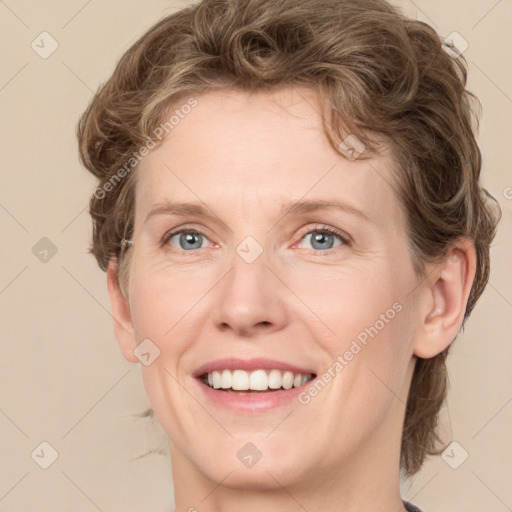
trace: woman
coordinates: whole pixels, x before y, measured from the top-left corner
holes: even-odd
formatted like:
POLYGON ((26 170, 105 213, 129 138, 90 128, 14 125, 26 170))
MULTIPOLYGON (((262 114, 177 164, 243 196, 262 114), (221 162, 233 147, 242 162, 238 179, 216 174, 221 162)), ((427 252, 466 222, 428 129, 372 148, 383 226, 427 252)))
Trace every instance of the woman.
POLYGON ((437 416, 446 395, 446 358, 449 348, 485 287, 489 274, 489 252, 500 210, 479 183, 481 156, 472 129, 474 96, 466 90, 465 59, 444 50, 439 36, 428 25, 406 18, 383 0, 342 1, 338 0, 205 0, 159 21, 129 49, 83 115, 78 128, 81 161, 100 181, 89 206, 94 226, 92 252, 107 275, 117 340, 127 361, 141 363, 145 388, 156 417, 169 438, 177 510, 224 511, 238 510, 413 511, 418 509, 400 498, 399 479, 416 474, 428 454, 438 453, 437 416))

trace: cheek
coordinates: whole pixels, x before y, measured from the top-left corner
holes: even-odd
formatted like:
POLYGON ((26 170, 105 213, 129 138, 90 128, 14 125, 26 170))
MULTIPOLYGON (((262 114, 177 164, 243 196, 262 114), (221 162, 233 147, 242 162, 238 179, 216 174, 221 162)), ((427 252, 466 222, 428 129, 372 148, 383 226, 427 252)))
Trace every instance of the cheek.
MULTIPOLYGON (((344 374, 343 379, 336 379, 339 383, 344 382, 343 386, 361 386, 360 393, 365 394, 367 389, 385 392, 387 386, 392 389, 399 387, 402 374, 410 357, 412 338, 410 308, 406 290, 410 289, 408 269, 404 264, 402 274, 398 273, 396 263, 391 260, 376 259, 364 266, 346 269, 330 273, 328 280, 324 274, 321 286, 313 286, 314 280, 308 285, 298 286, 298 291, 315 315, 308 315, 309 326, 318 325, 316 340, 329 355, 330 359, 326 364, 332 365, 341 358, 342 369, 337 365, 339 375, 344 374), (379 383, 379 377, 384 383, 379 383)), ((373 400, 371 392, 367 398, 373 400)))
POLYGON ((384 330, 398 316, 405 286, 400 276, 396 279, 396 271, 385 259, 380 258, 357 265, 348 265, 338 268, 328 267, 316 270, 314 274, 309 273, 307 279, 302 278, 294 280, 294 292, 301 299, 311 312, 306 317, 316 321, 328 330, 329 338, 336 342, 354 338, 361 334, 360 338, 364 341, 366 328, 376 327, 379 332, 384 330))
POLYGON ((172 338, 174 344, 179 341, 176 336, 176 332, 183 329, 183 325, 189 323, 194 316, 194 311, 209 289, 208 281, 200 277, 201 271, 190 272, 177 270, 172 271, 135 264, 130 279, 130 303, 134 324, 138 337, 154 337, 162 343, 172 338))
POLYGON ((412 354, 412 328, 409 303, 403 300, 391 302, 396 295, 385 294, 381 303, 375 302, 374 307, 366 309, 366 318, 359 318, 359 326, 355 323, 350 327, 358 333, 342 340, 343 359, 347 361, 346 386, 351 391, 340 390, 340 393, 350 393, 358 402, 355 407, 362 407, 361 415, 376 423, 383 419, 391 407, 397 407, 400 412, 406 403, 408 390, 407 373, 412 354), (373 406, 368 408, 369 403, 373 406))

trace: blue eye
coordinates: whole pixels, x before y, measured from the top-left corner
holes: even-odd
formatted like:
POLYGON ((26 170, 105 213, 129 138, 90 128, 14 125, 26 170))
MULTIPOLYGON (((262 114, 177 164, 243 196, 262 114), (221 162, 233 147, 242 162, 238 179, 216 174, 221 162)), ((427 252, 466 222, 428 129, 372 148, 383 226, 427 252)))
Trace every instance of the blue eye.
MULTIPOLYGON (((317 252, 327 252, 337 247, 350 244, 348 236, 336 229, 325 226, 317 227, 307 232, 300 238, 300 242, 310 236, 312 249, 317 252), (340 242, 334 246, 336 237, 340 242)), ((209 240, 204 234, 197 230, 191 229, 183 229, 165 235, 162 241, 162 246, 170 245, 179 251, 185 252, 189 252, 207 247, 212 243, 209 240), (178 240, 173 243, 173 239, 178 240)))
POLYGON ((178 248, 187 252, 191 249, 198 249, 202 248, 202 242, 208 239, 202 234, 196 231, 188 230, 183 230, 175 233, 170 234, 165 241, 167 243, 171 243, 172 239, 178 237, 178 242, 179 246, 178 248))
POLYGON ((337 245, 342 245, 346 242, 342 235, 336 231, 328 228, 322 229, 317 229, 309 231, 301 240, 305 240, 309 236, 311 241, 312 249, 317 250, 328 250, 333 248, 334 239, 338 238, 342 242, 337 245))

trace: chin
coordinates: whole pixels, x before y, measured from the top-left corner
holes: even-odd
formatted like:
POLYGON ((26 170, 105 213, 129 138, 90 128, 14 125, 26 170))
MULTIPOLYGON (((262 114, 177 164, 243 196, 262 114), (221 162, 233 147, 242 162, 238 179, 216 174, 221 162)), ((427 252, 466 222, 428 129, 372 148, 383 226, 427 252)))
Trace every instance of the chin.
MULTIPOLYGON (((274 489, 281 486, 285 487, 295 485, 300 480, 307 478, 308 469, 304 466, 304 461, 309 459, 306 455, 298 452, 297 448, 283 442, 277 438, 273 440, 263 438, 268 434, 261 434, 262 440, 253 442, 249 441, 247 435, 235 441, 231 440, 223 447, 219 443, 198 453, 193 457, 198 468, 207 478, 228 488, 239 489, 247 488, 265 490, 274 489)), ((298 441, 299 446, 304 443, 298 441)))

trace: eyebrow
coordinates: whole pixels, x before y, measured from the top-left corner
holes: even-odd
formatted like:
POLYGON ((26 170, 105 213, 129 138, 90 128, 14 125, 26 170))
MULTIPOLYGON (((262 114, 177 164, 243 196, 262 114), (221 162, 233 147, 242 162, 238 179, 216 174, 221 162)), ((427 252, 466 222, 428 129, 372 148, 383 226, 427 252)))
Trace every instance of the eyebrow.
POLYGON ((179 203, 166 200, 162 202, 156 203, 146 217, 145 223, 153 217, 159 215, 191 216, 198 216, 203 217, 218 218, 217 216, 209 212, 209 209, 204 206, 200 203, 191 202, 189 203, 182 202, 179 203))
POLYGON ((302 215, 321 210, 332 209, 336 209, 358 217, 363 220, 370 222, 370 218, 366 213, 354 206, 339 200, 310 200, 306 201, 290 202, 283 205, 281 209, 281 214, 283 217, 290 214, 293 215, 302 215))
MULTIPOLYGON (((286 203, 282 206, 280 211, 281 219, 288 215, 303 215, 321 210, 336 209, 355 216, 367 222, 371 222, 370 218, 366 213, 352 205, 338 200, 302 200, 297 202, 290 202, 286 203)), ((218 216, 212 213, 210 209, 197 202, 173 202, 167 200, 154 205, 148 214, 145 221, 146 222, 153 217, 159 215, 192 216, 196 216, 206 218, 215 218, 219 220, 218 216)))

